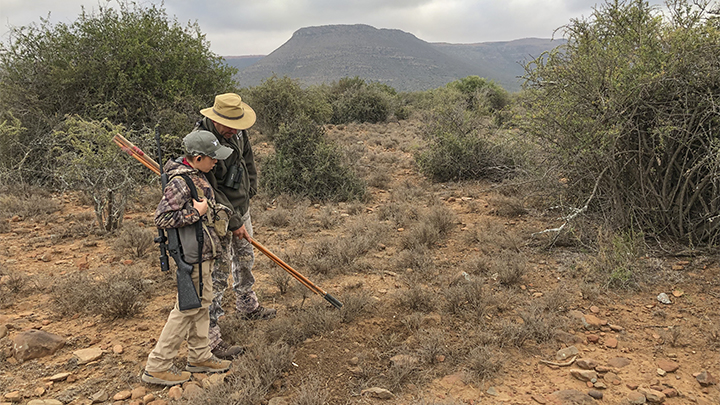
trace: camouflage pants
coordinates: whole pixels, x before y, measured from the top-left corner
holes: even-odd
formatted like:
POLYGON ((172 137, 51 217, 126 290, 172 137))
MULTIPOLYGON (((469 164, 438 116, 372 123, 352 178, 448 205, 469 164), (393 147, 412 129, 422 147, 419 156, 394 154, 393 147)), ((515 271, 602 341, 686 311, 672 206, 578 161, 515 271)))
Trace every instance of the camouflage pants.
MULTIPOLYGON (((256 309, 259 305, 256 294, 253 290, 255 280, 251 270, 254 262, 254 254, 252 245, 245 239, 239 239, 229 232, 227 236, 222 239, 223 247, 223 255, 215 261, 212 269, 213 297, 212 303, 209 308, 210 318, 210 328, 209 335, 211 348, 215 348, 221 341, 220 329, 217 323, 218 319, 225 314, 222 305, 224 293, 228 286, 228 277, 232 273, 233 283, 232 287, 235 293, 237 311, 241 313, 249 313, 256 309)), ((253 230, 249 212, 244 224, 249 235, 253 237, 253 230)))

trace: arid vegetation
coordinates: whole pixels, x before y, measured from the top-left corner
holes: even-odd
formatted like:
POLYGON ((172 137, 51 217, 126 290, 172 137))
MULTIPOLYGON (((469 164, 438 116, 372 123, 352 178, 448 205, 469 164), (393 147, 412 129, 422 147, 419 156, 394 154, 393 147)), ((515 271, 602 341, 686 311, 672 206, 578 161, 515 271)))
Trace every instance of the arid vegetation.
MULTIPOLYGON (((431 91, 407 94, 351 77, 329 85, 305 87, 289 78, 273 78, 254 88, 233 90, 229 72, 208 52, 201 33, 171 25, 169 41, 194 40, 197 63, 218 80, 192 89, 181 74, 173 94, 157 98, 155 90, 123 97, 123 109, 66 103, 43 105, 39 94, 21 99, 20 75, 30 57, 65 65, 29 45, 39 42, 53 49, 52 35, 85 32, 108 18, 133 28, 147 20, 170 24, 162 9, 131 8, 84 17, 73 25, 20 30, 0 58, 0 188, 0 329, 0 386, 4 394, 60 399, 62 403, 84 404, 101 391, 111 395, 141 385, 138 375, 173 302, 173 276, 159 271, 152 218, 159 196, 155 176, 123 154, 107 137, 117 130, 150 153, 152 128, 159 123, 167 156, 178 153, 179 139, 190 129, 199 109, 211 103, 213 92, 236 90, 258 112, 259 122, 250 132, 260 172, 260 189, 251 206, 256 239, 345 304, 337 311, 256 252, 259 295, 280 310, 276 320, 245 322, 229 311, 220 323, 225 340, 248 349, 219 384, 207 378, 195 397, 173 399, 174 403, 259 404, 281 396, 290 404, 381 403, 375 396, 390 395, 395 403, 471 403, 495 397, 499 402, 528 403, 563 389, 588 390, 584 382, 565 377, 567 368, 542 362, 570 345, 602 363, 619 356, 633 357, 633 364, 620 373, 623 385, 607 379, 604 389, 606 403, 621 403, 639 384, 677 390, 667 403, 712 403, 720 398, 716 385, 700 386, 693 374, 718 373, 720 268, 717 262, 717 131, 718 19, 709 10, 677 0, 671 20, 664 20, 642 1, 612 2, 598 8, 593 18, 568 24, 569 46, 528 66, 528 89, 512 95, 482 78, 468 77, 431 91), (52 355, 22 363, 13 358, 13 335, 28 329, 41 329, 66 337, 65 347, 52 355), (79 366, 73 352, 96 345, 106 351, 102 359, 79 366), (683 363, 675 378, 658 377, 657 358, 683 363), (40 386, 39 381, 64 371, 74 378, 40 386), (659 304, 658 292, 670 292, 673 304, 659 304), (677 54, 692 62, 692 72, 675 61, 677 54), (585 317, 604 318, 608 322, 591 326, 585 317)), ((156 397, 167 399, 169 392, 149 387, 156 397)))

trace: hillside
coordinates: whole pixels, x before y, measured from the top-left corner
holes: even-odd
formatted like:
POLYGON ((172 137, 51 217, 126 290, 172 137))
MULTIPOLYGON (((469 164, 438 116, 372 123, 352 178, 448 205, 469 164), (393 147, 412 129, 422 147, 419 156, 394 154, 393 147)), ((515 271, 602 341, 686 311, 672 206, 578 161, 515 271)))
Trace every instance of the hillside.
POLYGON ((295 78, 308 85, 330 83, 345 77, 359 77, 389 85, 399 91, 420 91, 440 87, 451 81, 470 75, 476 75, 496 81, 509 91, 518 91, 521 83, 516 79, 525 72, 519 63, 552 48, 562 42, 543 39, 528 39, 506 42, 463 45, 442 43, 431 44, 401 30, 379 29, 365 25, 330 25, 303 28, 295 32, 291 39, 269 55, 241 71, 237 77, 242 86, 255 86, 273 74, 295 78))

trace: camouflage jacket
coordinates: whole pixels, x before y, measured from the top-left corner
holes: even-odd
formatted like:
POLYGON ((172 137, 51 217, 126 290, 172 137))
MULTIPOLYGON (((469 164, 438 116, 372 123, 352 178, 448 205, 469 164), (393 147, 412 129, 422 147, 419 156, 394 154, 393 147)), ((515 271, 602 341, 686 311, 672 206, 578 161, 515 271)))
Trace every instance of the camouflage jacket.
POLYGON ((182 163, 182 157, 175 160, 168 160, 164 167, 169 179, 164 191, 163 196, 155 212, 155 223, 157 227, 162 229, 175 228, 181 228, 192 225, 201 219, 197 210, 193 207, 190 189, 181 174, 187 174, 196 186, 199 197, 208 199, 208 213, 202 217, 205 240, 202 257, 203 261, 220 257, 222 251, 219 236, 214 226, 224 210, 225 215, 229 215, 231 210, 221 205, 216 203, 214 193, 208 181, 203 173, 187 165, 182 163))
POLYGON ((253 151, 246 131, 240 131, 228 140, 219 134, 211 120, 205 117, 196 123, 196 129, 203 129, 213 133, 222 145, 232 148, 233 152, 227 159, 218 161, 214 168, 208 174, 207 178, 216 194, 218 203, 233 208, 233 212, 229 220, 229 230, 233 231, 240 228, 243 224, 242 218, 249 210, 250 199, 257 193, 257 172, 255 164, 253 151), (238 166, 240 175, 240 186, 236 188, 224 186, 231 166, 238 166))

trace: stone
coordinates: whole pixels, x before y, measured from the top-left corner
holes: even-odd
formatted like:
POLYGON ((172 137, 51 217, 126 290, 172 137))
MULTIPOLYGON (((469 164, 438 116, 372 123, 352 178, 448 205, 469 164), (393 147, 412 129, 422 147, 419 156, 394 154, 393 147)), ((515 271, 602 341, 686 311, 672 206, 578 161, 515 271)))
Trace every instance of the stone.
POLYGON ((142 403, 145 404, 147 404, 155 400, 155 398, 154 394, 151 393, 146 395, 142 398, 142 403))
POLYGON ((557 391, 551 394, 551 396, 555 402, 559 404, 570 405, 594 405, 594 401, 593 398, 586 394, 577 390, 568 389, 568 390, 557 391))
POLYGON ((139 399, 144 397, 147 393, 146 388, 142 386, 134 388, 131 392, 131 399, 139 399))
POLYGON ((534 401, 542 405, 548 404, 547 403, 547 401, 543 396, 535 394, 530 397, 534 400, 534 401))
POLYGON ((289 398, 287 397, 274 397, 268 401, 268 405, 290 405, 291 403, 289 398))
POLYGON ((579 354, 579 350, 574 346, 569 346, 569 347, 559 350, 556 354, 556 360, 561 361, 569 359, 578 354, 579 354))
POLYGON ((0 325, 0 339, 4 338, 8 334, 8 330, 6 325, 0 325))
POLYGON ((68 378, 71 374, 72 373, 67 372, 63 372, 61 373, 55 374, 47 378, 48 381, 56 382, 63 381, 68 378))
POLYGON ((676 389, 672 388, 668 388, 661 391, 664 393, 667 398, 671 398, 679 396, 679 392, 676 389))
POLYGON ((664 359, 662 359, 657 362, 658 367, 668 373, 670 373, 674 372, 679 369, 680 366, 681 365, 673 361, 664 359))
POLYGON ((591 330, 596 330, 603 326, 607 325, 607 321, 602 320, 594 315, 585 314, 582 319, 583 324, 586 329, 591 330))
POLYGON ((14 357, 20 362, 52 355, 64 346, 66 340, 63 337, 40 330, 33 329, 24 332, 18 333, 13 340, 13 348, 15 353, 14 357))
POLYGON ((115 345, 114 345, 112 349, 114 354, 122 354, 124 350, 124 349, 122 345, 117 344, 115 345))
POLYGON ((635 405, 640 404, 644 404, 647 402, 646 397, 642 394, 636 391, 633 391, 628 394, 627 399, 629 403, 635 405))
POLYGON ((601 391, 595 390, 589 390, 588 393, 588 395, 595 399, 601 399, 603 398, 603 394, 601 391))
POLYGON ((168 391, 168 398, 176 401, 181 399, 182 397, 182 388, 179 386, 172 386, 168 391))
POLYGON ((667 305, 672 304, 672 302, 668 295, 665 293, 661 293, 657 296, 657 300, 662 303, 667 305))
POLYGON ((615 368, 622 368, 630 364, 631 360, 627 358, 623 357, 614 357, 616 358, 612 358, 607 361, 608 365, 615 368))
POLYGON ((393 399, 394 395, 388 390, 383 388, 377 387, 373 387, 371 388, 365 389, 361 391, 361 395, 365 395, 368 394, 373 397, 380 399, 386 400, 393 399))
POLYGON ((186 383, 183 390, 182 394, 182 398, 191 401, 195 398, 201 395, 204 391, 200 386, 194 383, 186 383))
POLYGON ((18 391, 11 391, 13 392, 6 393, 4 396, 4 400, 13 403, 20 402, 22 399, 22 394, 18 391))
POLYGON ((717 378, 716 378, 707 371, 702 372, 696 376, 696 379, 700 385, 704 387, 717 384, 717 378))
POLYGON ((596 343, 598 342, 600 338, 598 335, 594 334, 590 334, 586 336, 587 341, 590 343, 596 343))
POLYGON ((603 377, 606 382, 611 383, 615 385, 619 385, 620 381, 621 381, 618 375, 612 372, 607 372, 603 377))
POLYGON ((489 387, 487 391, 485 392, 489 395, 494 396, 498 396, 499 394, 496 388, 494 387, 489 387))
POLYGON ((586 358, 582 358, 577 360, 576 359, 575 365, 580 368, 586 370, 590 370, 594 369, 598 365, 596 361, 592 359, 586 358))
POLYGON ((666 375, 666 371, 661 368, 657 368, 657 374, 660 376, 664 376, 666 375))
POLYGON ((605 340, 605 345, 607 348, 611 348, 613 349, 617 348, 618 344, 618 340, 616 338, 610 337, 605 340))
POLYGON ((597 381, 597 373, 593 370, 571 369, 570 374, 577 379, 581 381, 586 381, 593 382, 597 381))
POLYGON ((78 360, 78 364, 83 365, 81 364, 86 364, 99 359, 103 356, 103 350, 98 347, 94 347, 92 348, 83 349, 73 352, 73 354, 78 360))
POLYGON ((129 399, 133 393, 129 390, 125 390, 117 393, 113 396, 113 400, 118 401, 123 401, 129 399))
POLYGON ((208 389, 219 386, 223 383, 224 383, 225 374, 223 373, 217 373, 209 376, 205 379, 203 380, 202 384, 203 388, 208 389))
POLYGON ((661 403, 665 401, 666 397, 662 392, 649 388, 639 387, 637 392, 645 396, 647 402, 654 403, 661 403))
POLYGON ((167 401, 162 399, 155 399, 155 400, 145 405, 169 405, 167 401))

